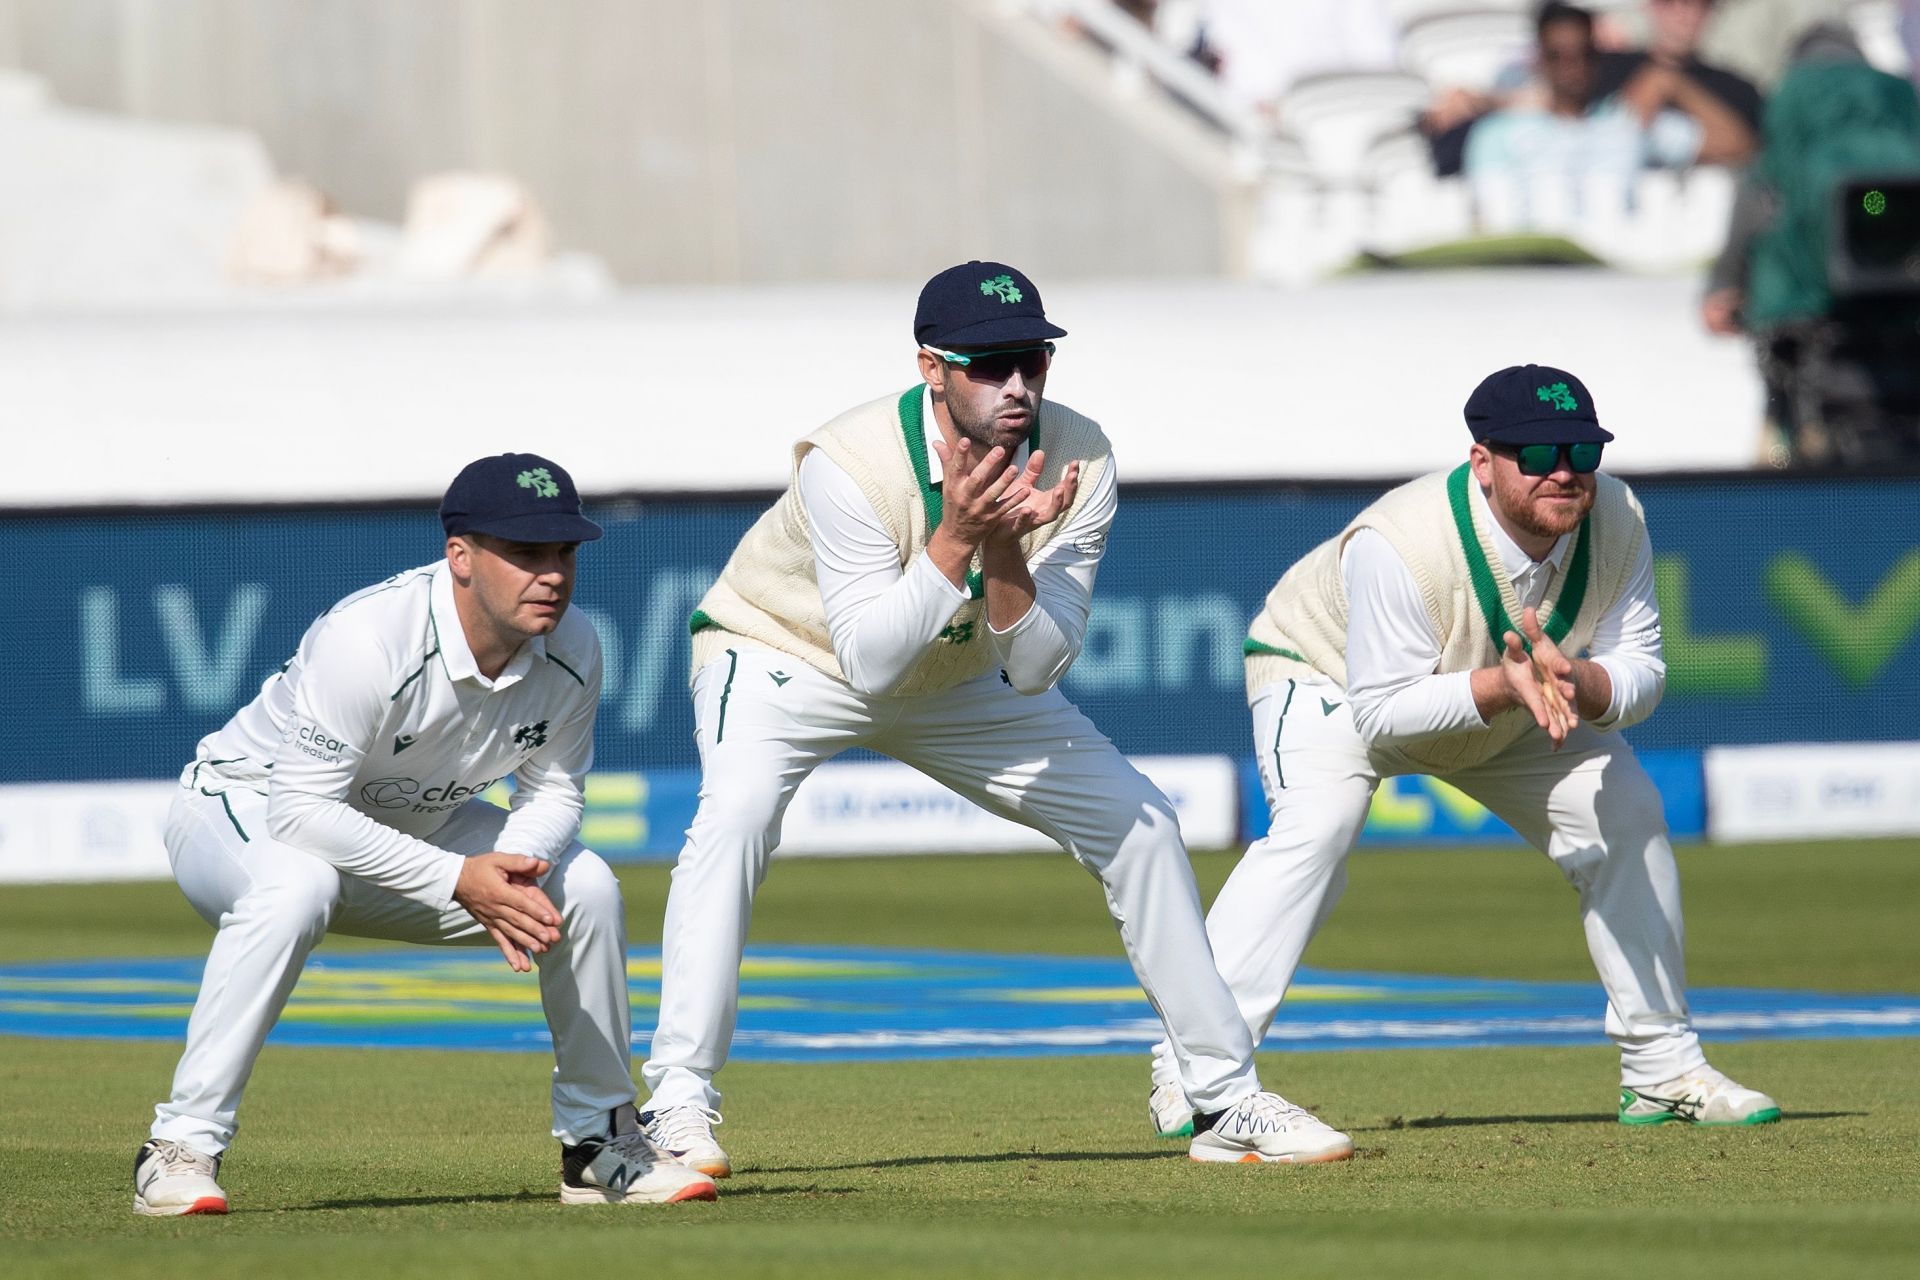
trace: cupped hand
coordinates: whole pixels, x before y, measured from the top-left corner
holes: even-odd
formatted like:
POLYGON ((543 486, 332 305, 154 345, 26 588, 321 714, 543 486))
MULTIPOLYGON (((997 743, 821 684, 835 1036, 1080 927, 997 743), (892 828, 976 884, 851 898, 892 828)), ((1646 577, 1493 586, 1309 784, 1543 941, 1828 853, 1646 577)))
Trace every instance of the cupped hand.
POLYGON ((485 928, 515 972, 529 972, 533 966, 528 953, 543 953, 560 940, 560 915, 537 881, 551 866, 545 860, 524 855, 490 852, 466 857, 454 890, 454 899, 485 928))

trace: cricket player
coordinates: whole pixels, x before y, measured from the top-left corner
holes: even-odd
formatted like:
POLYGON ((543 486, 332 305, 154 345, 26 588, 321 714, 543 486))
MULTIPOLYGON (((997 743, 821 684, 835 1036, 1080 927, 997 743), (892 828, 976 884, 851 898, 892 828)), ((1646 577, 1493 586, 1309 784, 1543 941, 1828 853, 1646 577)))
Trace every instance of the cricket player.
POLYGON ((1209 955, 1197 892, 1172 806, 1056 688, 1080 648, 1117 495, 1109 445, 1096 423, 1042 396, 1059 328, 1047 320, 1033 282, 1006 264, 972 261, 938 273, 921 291, 914 326, 920 382, 839 416, 795 445, 790 489, 749 531, 693 617, 693 696, 703 776, 699 807, 674 871, 665 915, 661 1012, 643 1078, 652 1095, 641 1119, 657 1144, 696 1169, 724 1178, 732 1164, 713 1136, 722 1096, 713 1084, 735 1031, 740 963, 752 906, 792 794, 816 766, 848 747, 865 746, 910 764, 992 812, 1047 833, 1099 880, 1138 978, 1169 1031, 1171 1066, 1200 1115, 1189 1154, 1202 1161, 1312 1162, 1348 1158, 1352 1141, 1258 1084, 1251 1037, 1209 955))
MULTIPOLYGON (((1345 887, 1345 863, 1382 776, 1436 774, 1492 810, 1550 858, 1577 892, 1589 949, 1608 998, 1605 1028, 1622 1053, 1621 1122, 1760 1125, 1780 1118, 1775 1102, 1710 1068, 1691 1024, 1685 995, 1679 882, 1659 794, 1617 731, 1647 717, 1661 698, 1665 674, 1648 536, 1641 507, 1624 482, 1596 472, 1607 440, 1586 387, 1564 370, 1529 364, 1494 372, 1475 389, 1464 410, 1474 440, 1466 463, 1395 488, 1290 569, 1270 594, 1245 646, 1256 751, 1272 817, 1270 832, 1250 847, 1210 910, 1207 933, 1253 1037, 1264 1038, 1308 943, 1345 887)), ((1156 1049, 1149 1114, 1162 1136, 1179 1136, 1192 1113, 1169 1044, 1156 1049)))
POLYGON ((716 1198, 713 1180, 661 1155, 638 1129, 630 1064, 624 911, 619 884, 604 861, 576 841, 601 681, 601 656, 592 624, 570 607, 578 543, 599 538, 563 468, 534 454, 506 454, 473 461, 453 481, 441 505, 445 558, 345 597, 310 626, 290 661, 225 725, 202 740, 171 808, 164 837, 178 884, 216 933, 172 1087, 135 1162, 135 1211, 152 1215, 226 1213, 228 1198, 216 1178, 254 1062, 313 948, 327 932, 432 944, 496 945, 516 972, 536 967, 556 1061, 552 1082, 553 1133, 562 1143, 563 1203, 644 1203, 716 1198), (517 782, 510 813, 478 797, 509 774, 517 782))

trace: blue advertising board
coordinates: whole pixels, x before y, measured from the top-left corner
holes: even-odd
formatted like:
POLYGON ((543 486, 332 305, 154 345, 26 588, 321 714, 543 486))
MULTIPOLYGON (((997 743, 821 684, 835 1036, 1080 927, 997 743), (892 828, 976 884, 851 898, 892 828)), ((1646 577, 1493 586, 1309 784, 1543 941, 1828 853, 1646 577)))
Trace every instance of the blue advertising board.
MULTIPOLYGON (((441 554, 437 519, 426 506, 363 509, 0 513, 0 552, 26 583, 5 638, 7 719, 13 742, 0 781, 53 781, 173 777, 198 738, 221 722, 284 660, 311 619, 344 593, 441 554)), ((1920 699, 1920 479, 1644 478, 1636 482, 1653 531, 1670 675, 1664 706, 1629 736, 1640 749, 1693 751, 1717 743, 1911 739, 1920 699)), ((1127 752, 1249 754, 1239 646, 1249 618, 1280 572, 1382 490, 1380 485, 1129 486, 1103 567, 1085 648, 1064 687, 1127 752)), ((591 505, 608 536, 584 550, 578 601, 600 630, 607 659, 597 764, 613 774, 685 769, 696 764, 688 699, 686 617, 769 495, 624 499, 591 505)))

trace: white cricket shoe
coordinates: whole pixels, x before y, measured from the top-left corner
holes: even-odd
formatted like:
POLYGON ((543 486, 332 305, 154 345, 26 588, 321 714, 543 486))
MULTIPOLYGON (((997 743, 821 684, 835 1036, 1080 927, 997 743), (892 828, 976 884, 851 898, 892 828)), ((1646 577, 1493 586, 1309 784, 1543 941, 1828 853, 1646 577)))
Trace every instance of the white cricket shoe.
POLYGON ((177 1141, 150 1139, 139 1148, 134 1168, 134 1212, 150 1216, 223 1215, 228 1212, 227 1195, 216 1180, 221 1157, 208 1155, 177 1141))
POLYGON ((1176 1083, 1155 1083, 1149 1094, 1149 1118, 1156 1137, 1167 1139, 1192 1137, 1194 1132, 1192 1107, 1187 1100, 1180 1085, 1176 1083))
POLYGON ((1782 1113, 1772 1097, 1744 1087, 1705 1063, 1694 1072, 1659 1085, 1634 1088, 1622 1086, 1618 1119, 1622 1124, 1645 1125, 1679 1122, 1700 1125, 1756 1125, 1778 1122, 1782 1113))
POLYGON ((1188 1154, 1195 1161, 1240 1163, 1267 1162, 1304 1164, 1351 1159, 1354 1149, 1351 1137, 1330 1127, 1305 1110, 1272 1092, 1255 1092, 1223 1112, 1194 1117, 1195 1133, 1188 1154))
POLYGON ((642 1113, 641 1122, 652 1141, 678 1161, 712 1178, 723 1179, 731 1176, 730 1159, 713 1135, 713 1126, 723 1122, 718 1111, 695 1105, 683 1105, 642 1113))
POLYGON ((696 1200, 717 1200, 717 1188, 711 1178, 676 1161, 654 1144, 640 1128, 634 1106, 626 1103, 610 1112, 610 1135, 571 1146, 563 1144, 561 1202, 567 1204, 662 1204, 696 1200))

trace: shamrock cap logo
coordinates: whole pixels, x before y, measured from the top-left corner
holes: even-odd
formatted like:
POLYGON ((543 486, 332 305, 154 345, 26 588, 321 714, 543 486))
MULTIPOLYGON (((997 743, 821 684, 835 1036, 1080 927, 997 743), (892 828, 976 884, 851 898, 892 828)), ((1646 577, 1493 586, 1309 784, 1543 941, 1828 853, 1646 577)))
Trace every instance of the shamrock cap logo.
POLYGON ((546 467, 541 467, 519 473, 516 484, 520 487, 532 489, 538 498, 553 498, 559 496, 561 490, 546 467))
POLYGON ((1024 294, 1014 282, 1010 275, 1004 273, 980 282, 979 289, 982 294, 992 296, 997 295, 1002 304, 1013 304, 1022 301, 1024 294))
POLYGON ((1566 382, 1557 382, 1550 385, 1536 387, 1536 396, 1540 401, 1550 403, 1556 408, 1563 411, 1573 411, 1579 409, 1579 404, 1571 392, 1566 382))

